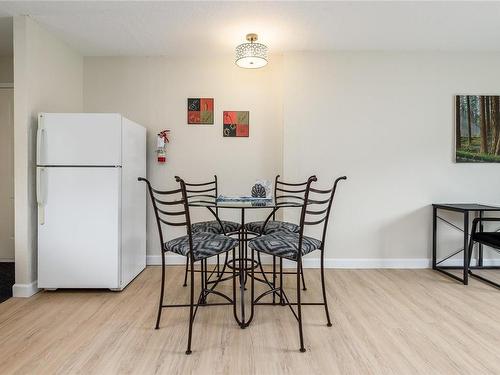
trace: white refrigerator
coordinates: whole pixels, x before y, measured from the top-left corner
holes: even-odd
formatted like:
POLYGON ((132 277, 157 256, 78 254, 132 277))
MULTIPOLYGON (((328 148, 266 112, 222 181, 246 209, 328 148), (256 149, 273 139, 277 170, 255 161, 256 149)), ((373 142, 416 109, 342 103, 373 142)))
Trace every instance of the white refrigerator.
POLYGON ((145 185, 137 181, 138 176, 146 176, 146 129, 118 114, 64 113, 40 113, 38 118, 37 145, 36 191, 38 208, 38 287, 47 289, 68 288, 107 288, 120 291, 146 267, 146 194, 145 185))

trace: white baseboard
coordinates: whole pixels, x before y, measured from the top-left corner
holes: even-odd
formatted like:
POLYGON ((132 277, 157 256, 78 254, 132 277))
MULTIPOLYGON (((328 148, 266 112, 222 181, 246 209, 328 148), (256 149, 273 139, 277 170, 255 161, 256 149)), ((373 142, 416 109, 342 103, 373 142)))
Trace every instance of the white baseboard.
MULTIPOLYGON (((423 269, 432 267, 432 261, 428 258, 325 258, 325 268, 364 269, 370 269, 389 268, 398 269, 423 269)), ((169 253, 166 257, 166 265, 185 265, 186 261, 186 257, 169 253)), ((303 258, 304 268, 320 268, 320 258, 306 257, 303 258)), ((161 265, 161 259, 160 255, 147 255, 147 265, 161 265)), ((462 266, 463 260, 455 257, 444 262, 440 265, 447 266, 462 266)), ((486 266, 500 266, 500 258, 492 258, 488 259, 484 259, 483 264, 486 266)), ((262 256, 262 260, 264 264, 272 264, 272 256, 262 256)), ((288 268, 295 267, 296 263, 285 260, 283 265, 288 268)), ((210 258, 209 263, 215 263, 215 258, 210 258)), ((475 264, 473 259, 472 265, 475 264)))
POLYGON ((13 263, 15 261, 14 258, 0 258, 0 263, 13 263))
MULTIPOLYGON (((400 269, 423 269, 431 267, 431 260, 426 258, 350 258, 325 258, 325 268, 363 269, 381 269, 385 268, 400 269)), ((303 262, 305 268, 319 268, 320 264, 320 259, 312 259, 304 258, 303 262)))
MULTIPOLYGON (((418 269, 429 268, 432 260, 424 258, 420 259, 404 258, 375 258, 371 259, 353 258, 325 258, 325 268, 365 269, 387 268, 406 269, 418 269)), ((166 257, 166 265, 185 265, 186 259, 184 256, 169 254, 166 257)), ((304 268, 320 268, 320 258, 312 258, 304 257, 303 262, 304 268)), ((161 255, 147 255, 147 265, 161 265, 161 255)), ((270 256, 262 257, 263 264, 272 264, 272 259, 270 256)), ((286 268, 294 267, 296 263, 285 260, 284 265, 286 268)), ((215 262, 215 258, 209 260, 210 264, 215 262)))
POLYGON ((18 297, 27 298, 39 292, 40 290, 37 285, 37 281, 35 281, 29 284, 22 284, 18 283, 14 284, 13 289, 13 297, 18 297))
MULTIPOLYGON (((450 259, 440 264, 440 266, 457 266, 459 267, 463 265, 463 259, 450 259)), ((498 258, 492 258, 488 259, 484 259, 483 261, 483 265, 486 266, 500 266, 500 259, 498 258)), ((475 264, 475 260, 472 260, 471 265, 474 266, 475 264)))

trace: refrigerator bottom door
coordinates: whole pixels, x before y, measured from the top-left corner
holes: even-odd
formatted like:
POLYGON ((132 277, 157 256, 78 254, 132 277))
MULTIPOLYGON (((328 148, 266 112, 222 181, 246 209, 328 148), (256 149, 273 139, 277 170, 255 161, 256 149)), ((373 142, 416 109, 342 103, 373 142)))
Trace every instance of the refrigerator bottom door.
POLYGON ((39 199, 38 232, 38 287, 47 289, 62 288, 120 288, 120 240, 121 208, 120 204, 121 194, 121 168, 77 167, 46 167, 37 173, 39 177, 37 192, 44 199, 39 199))

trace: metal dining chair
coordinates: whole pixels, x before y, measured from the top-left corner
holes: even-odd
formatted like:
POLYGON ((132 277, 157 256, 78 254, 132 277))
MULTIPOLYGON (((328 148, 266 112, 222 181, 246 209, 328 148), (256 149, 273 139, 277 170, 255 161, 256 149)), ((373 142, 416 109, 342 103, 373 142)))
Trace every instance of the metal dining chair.
MULTIPOLYGON (((474 277, 495 287, 500 288, 500 284, 489 279, 483 276, 477 274, 471 271, 471 261, 474 247, 474 243, 478 243, 487 246, 500 253, 500 233, 496 231, 494 232, 483 232, 482 229, 483 222, 496 222, 500 223, 500 218, 487 217, 489 218, 476 218, 473 220, 471 236, 469 243, 468 256, 468 262, 469 274, 474 277)), ((498 268, 498 266, 494 266, 490 269, 498 268)))
POLYGON ((201 290, 196 304, 194 298, 194 277, 195 271, 194 266, 196 262, 203 263, 208 258, 232 251, 235 257, 234 250, 238 246, 238 241, 226 236, 208 232, 196 233, 192 232, 186 185, 183 180, 177 177, 176 179, 180 187, 174 190, 166 191, 154 189, 146 178, 137 179, 146 183, 156 220, 161 247, 162 272, 160 298, 155 329, 159 329, 162 310, 168 307, 190 307, 188 339, 186 354, 191 354, 191 342, 194 319, 199 306, 220 305, 234 305, 236 300, 235 295, 235 277, 233 269, 233 299, 205 285, 204 271, 201 272, 201 290), (192 265, 190 269, 190 304, 170 305, 163 303, 165 296, 165 255, 168 251, 187 257, 192 265), (164 241, 163 226, 185 226, 188 234, 168 241, 164 241), (205 303, 201 304, 210 293, 223 297, 228 302, 215 304, 205 303))
MULTIPOLYGON (((225 235, 238 232, 241 227, 239 223, 231 221, 221 220, 220 221, 218 208, 212 209, 211 207, 207 207, 214 217, 215 220, 194 223, 190 226, 193 233, 211 233, 225 235)), ((204 202, 205 201, 215 203, 218 193, 218 187, 217 176, 214 174, 214 180, 202 183, 191 183, 185 182, 187 196, 188 200, 204 202)), ((220 259, 217 255, 216 273, 218 278, 225 270, 225 266, 227 263, 227 254, 225 260, 224 260, 222 272, 220 268, 220 259)), ((184 280, 183 286, 187 286, 187 281, 189 269, 189 257, 186 261, 184 280)), ((203 267, 207 271, 207 263, 205 260, 203 267)))
MULTIPOLYGON (((289 222, 276 220, 276 212, 280 209, 279 205, 286 203, 297 203, 302 205, 304 201, 305 188, 308 182, 296 183, 292 183, 279 180, 280 175, 275 176, 274 193, 274 197, 277 207, 264 221, 256 221, 245 224, 245 229, 253 234, 264 235, 286 230, 295 233, 299 233, 300 229, 299 225, 289 222)), ((276 284, 277 275, 276 274, 276 256, 273 256, 272 269, 273 284, 276 284)), ((281 281, 283 277, 283 264, 282 259, 280 259, 279 268, 279 277, 281 281)), ((302 268, 301 273, 303 291, 307 290, 305 282, 304 272, 302 268)), ((275 301, 275 297, 273 294, 273 302, 275 301)), ((283 299, 279 301, 283 304, 283 299)))
POLYGON ((281 262, 286 259, 296 262, 296 303, 291 303, 283 289, 283 283, 277 288, 271 284, 269 289, 254 299, 254 284, 253 269, 251 270, 252 314, 254 308, 264 296, 278 293, 285 301, 285 305, 289 306, 298 323, 299 329, 300 351, 305 353, 302 324, 302 305, 324 305, 328 327, 332 326, 329 314, 326 294, 324 274, 324 255, 326 234, 333 200, 339 182, 346 179, 345 175, 336 179, 332 188, 324 190, 314 188, 310 185, 318 180, 315 176, 311 176, 306 183, 304 201, 301 211, 299 233, 284 230, 254 238, 249 242, 249 246, 252 250, 252 262, 254 258, 254 252, 263 253, 274 256, 279 257, 281 262), (300 275, 302 268, 302 257, 316 250, 320 250, 320 267, 323 301, 319 303, 301 303, 300 275), (323 226, 321 240, 310 237, 304 235, 304 227, 309 226, 321 225, 323 226), (297 311, 291 306, 297 306, 297 311))

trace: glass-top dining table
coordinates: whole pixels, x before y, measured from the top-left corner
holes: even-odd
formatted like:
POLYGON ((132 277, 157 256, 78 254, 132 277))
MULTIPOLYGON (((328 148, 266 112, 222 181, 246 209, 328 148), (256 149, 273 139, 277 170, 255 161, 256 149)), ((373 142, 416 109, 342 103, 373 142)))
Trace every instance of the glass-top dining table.
MULTIPOLYGON (((264 221, 262 228, 275 217, 276 212, 281 208, 302 207, 303 203, 293 196, 274 199, 251 198, 241 199, 227 198, 223 199, 195 196, 188 199, 188 206, 193 207, 203 207, 209 210, 223 228, 221 220, 218 214, 220 209, 240 210, 240 230, 223 234, 230 236, 237 236, 239 243, 237 256, 230 260, 227 253, 221 269, 218 262, 210 274, 206 269, 202 278, 202 288, 207 288, 211 284, 212 291, 220 282, 233 279, 233 298, 236 302, 236 279, 238 279, 240 292, 239 301, 239 313, 235 301, 233 305, 234 318, 242 329, 246 328, 252 320, 254 311, 252 302, 249 318, 246 318, 245 299, 246 284, 249 277, 252 279, 250 292, 252 301, 254 300, 253 280, 266 284, 270 289, 269 294, 272 294, 273 300, 272 304, 276 304, 276 297, 280 297, 278 304, 283 304, 283 296, 271 291, 276 288, 276 260, 273 259, 272 272, 265 271, 258 252, 255 260, 253 253, 248 257, 248 241, 262 234, 250 231, 245 227, 245 210, 266 210, 268 214, 264 221), (262 278, 254 275, 255 268, 259 270, 262 278), (216 280, 209 280, 215 272, 216 280), (271 281, 267 276, 270 272, 273 276, 271 281), (224 277, 228 273, 232 274, 228 277, 224 277), (225 271, 228 267, 232 272, 225 271)), ((283 281, 282 276, 288 272, 280 272, 280 287, 283 281)), ((279 266, 282 271, 282 257, 279 266)), ((207 303, 204 299, 200 303, 207 303)))

